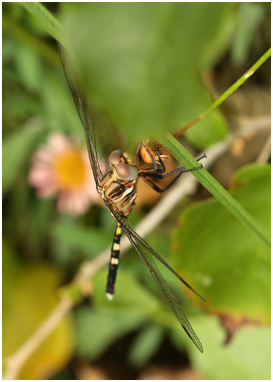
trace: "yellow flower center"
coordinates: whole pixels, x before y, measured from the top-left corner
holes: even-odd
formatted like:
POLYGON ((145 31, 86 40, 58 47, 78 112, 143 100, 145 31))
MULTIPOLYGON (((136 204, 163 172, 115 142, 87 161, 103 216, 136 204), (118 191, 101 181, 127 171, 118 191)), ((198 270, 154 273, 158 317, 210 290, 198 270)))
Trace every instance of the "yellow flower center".
POLYGON ((87 179, 88 174, 88 170, 84 159, 82 153, 79 149, 72 149, 57 156, 54 165, 53 164, 55 176, 60 188, 65 191, 77 190, 83 186, 87 179))

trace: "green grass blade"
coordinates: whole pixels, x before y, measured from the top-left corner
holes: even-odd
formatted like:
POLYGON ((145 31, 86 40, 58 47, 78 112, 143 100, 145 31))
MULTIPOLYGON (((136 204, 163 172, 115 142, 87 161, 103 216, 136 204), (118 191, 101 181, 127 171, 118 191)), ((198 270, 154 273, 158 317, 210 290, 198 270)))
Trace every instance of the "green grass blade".
MULTIPOLYGON (((270 240, 258 223, 252 217, 213 177, 204 169, 192 173, 205 188, 220 202, 226 207, 228 211, 234 215, 239 221, 245 225, 267 245, 270 247, 270 240)), ((169 133, 163 137, 159 139, 161 144, 180 162, 188 169, 195 168, 199 166, 198 162, 194 159, 184 147, 169 133)))
POLYGON ((34 18, 44 27, 46 31, 60 43, 64 44, 63 31, 63 29, 61 25, 54 15, 51 14, 44 6, 44 5, 38 2, 20 2, 19 4, 23 6, 29 13, 31 13, 34 18))
POLYGON ((254 65, 247 70, 237 81, 233 84, 219 97, 202 113, 176 132, 174 135, 176 138, 182 134, 194 125, 206 117, 209 113, 215 109, 241 86, 247 80, 257 71, 260 67, 271 55, 271 47, 256 61, 254 65))
POLYGON ((216 108, 233 93, 247 80, 250 78, 271 55, 271 48, 270 48, 256 61, 254 65, 247 70, 236 82, 232 85, 218 98, 217 98, 205 112, 201 114, 200 119, 202 119, 209 113, 216 108))

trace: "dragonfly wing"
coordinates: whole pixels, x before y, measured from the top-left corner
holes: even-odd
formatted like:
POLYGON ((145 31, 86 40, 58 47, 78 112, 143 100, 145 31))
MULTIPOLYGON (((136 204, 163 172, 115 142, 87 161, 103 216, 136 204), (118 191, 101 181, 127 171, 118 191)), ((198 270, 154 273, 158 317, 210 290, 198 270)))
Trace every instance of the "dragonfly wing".
POLYGON ((97 140, 96 139, 94 127, 94 116, 92 112, 90 104, 88 104, 84 95, 80 89, 79 85, 78 80, 75 75, 68 62, 65 58, 64 51, 60 49, 61 60, 64 71, 75 105, 82 124, 83 125, 86 141, 89 158, 95 181, 97 186, 100 182, 103 176, 103 171, 100 166, 100 162, 98 156, 97 140))
POLYGON ((176 278, 180 280, 183 284, 195 294, 203 301, 205 301, 205 299, 193 288, 168 264, 154 249, 150 247, 148 243, 142 238, 141 238, 130 224, 128 220, 126 221, 119 216, 116 212, 111 209, 110 205, 107 205, 115 219, 121 223, 124 229, 128 231, 142 247, 165 266, 170 272, 174 274, 176 278))
POLYGON ((84 89, 84 85, 76 75, 73 69, 74 65, 71 65, 71 56, 67 52, 60 48, 61 60, 65 75, 75 104, 82 124, 84 129, 89 158, 97 187, 98 186, 105 174, 110 170, 108 161, 108 157, 111 152, 117 149, 120 149, 119 145, 122 143, 122 139, 115 128, 104 115, 97 110, 87 99, 84 89))
POLYGON ((156 258, 164 265, 181 281, 185 284, 198 295, 198 293, 193 290, 154 250, 140 237, 130 225, 130 223, 122 218, 108 205, 107 205, 115 219, 120 222, 129 240, 136 251, 139 255, 142 260, 149 270, 156 282, 163 296, 170 306, 176 317, 183 328, 189 337, 200 351, 203 353, 203 348, 201 343, 199 339, 188 320, 179 303, 173 293, 170 289, 167 284, 164 280, 154 260, 156 258))
POLYGON ((176 298, 164 280, 156 264, 152 255, 138 240, 132 233, 125 228, 124 230, 129 240, 139 255, 141 259, 146 266, 149 270, 156 282, 163 296, 170 306, 177 319, 189 337, 193 342, 199 350, 199 351, 203 353, 203 348, 201 343, 198 337, 192 327, 176 298))

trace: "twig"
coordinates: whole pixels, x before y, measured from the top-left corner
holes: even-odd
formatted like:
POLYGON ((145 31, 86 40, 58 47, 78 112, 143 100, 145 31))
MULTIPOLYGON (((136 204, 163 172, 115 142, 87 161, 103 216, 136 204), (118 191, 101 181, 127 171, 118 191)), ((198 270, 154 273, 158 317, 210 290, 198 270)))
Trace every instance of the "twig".
MULTIPOLYGON (((3 377, 4 380, 16 379, 21 369, 29 358, 53 330, 74 305, 74 301, 67 297, 62 297, 56 308, 45 320, 25 343, 14 353, 6 359, 6 371, 3 377)), ((196 178, 189 174, 185 174, 156 205, 137 227, 136 231, 143 237, 150 233, 168 214, 181 198, 194 192, 197 186, 197 182, 196 178)), ((270 124, 270 117, 265 117, 257 123, 253 119, 247 121, 245 126, 241 129, 239 133, 230 135, 223 141, 213 146, 206 151, 208 159, 206 161, 206 168, 210 167, 229 147, 238 136, 247 135, 261 128, 267 128, 270 124)), ((79 271, 72 282, 83 286, 104 266, 108 263, 110 247, 109 247, 95 259, 91 261, 83 263, 79 271)), ((126 237, 123 237, 121 243, 121 254, 123 255, 130 245, 126 237)))
POLYGON ((271 150, 271 135, 269 132, 269 135, 264 146, 263 147, 256 161, 259 163, 266 163, 268 160, 270 156, 271 150))
POLYGON ((44 321, 38 328, 19 349, 5 360, 6 365, 6 371, 2 379, 9 380, 13 380, 17 377, 25 363, 34 352, 40 345, 51 333, 56 327, 63 317, 69 312, 73 305, 72 301, 66 298, 63 298, 56 307, 53 311, 44 321))

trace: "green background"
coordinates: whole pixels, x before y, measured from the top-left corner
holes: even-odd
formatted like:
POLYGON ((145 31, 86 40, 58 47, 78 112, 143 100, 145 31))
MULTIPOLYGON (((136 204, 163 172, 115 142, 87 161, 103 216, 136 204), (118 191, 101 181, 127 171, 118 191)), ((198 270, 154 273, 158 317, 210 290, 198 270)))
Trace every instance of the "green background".
MULTIPOLYGON (((114 224, 110 215, 103 207, 94 206, 81 218, 58 214, 55 199, 43 200, 37 198, 27 179, 33 154, 51 133, 58 131, 79 137, 84 147, 83 131, 65 81, 55 38, 64 42, 77 59, 78 74, 91 101, 122 137, 123 148, 133 148, 142 138, 159 137, 167 131, 174 132, 204 111, 217 96, 240 77, 270 47, 270 5, 249 3, 47 3, 46 7, 61 23, 64 35, 50 16, 26 4, 4 3, 3 8, 3 272, 3 361, 21 346, 58 303, 61 288, 70 282, 82 262, 95 258, 112 240, 114 224)), ((199 190, 193 197, 184 198, 170 216, 146 239, 179 273, 205 297, 206 303, 200 302, 164 271, 164 277, 175 292, 204 347, 205 353, 199 354, 161 298, 150 276, 133 250, 121 261, 115 298, 111 304, 105 298, 106 267, 92 279, 93 296, 74 308, 25 365, 18 379, 80 379, 78 362, 101 363, 108 379, 118 379, 107 370, 107 353, 117 360, 117 376, 123 375, 121 370, 128 370, 127 378, 138 379, 142 371, 156 360, 167 344, 173 350, 175 366, 185 364, 202 379, 270 379, 270 254, 268 248, 225 210, 220 204, 199 190), (225 346, 226 334, 223 319, 231 321, 234 334, 225 346), (125 354, 114 351, 125 346, 125 354)), ((258 222, 266 234, 270 235, 270 164, 257 164, 250 154, 249 159, 240 161, 234 167, 231 159, 225 166, 225 185, 230 193, 258 222)), ((195 154, 226 138, 235 129, 231 119, 239 115, 234 105, 225 104, 186 132, 183 142, 195 154)), ((264 92, 270 92, 270 67, 266 64, 244 87, 250 94, 254 85, 264 92)), ((138 222, 147 212, 147 207, 133 211, 132 222, 138 222)), ((243 106, 246 98, 239 98, 238 108, 243 106)))

